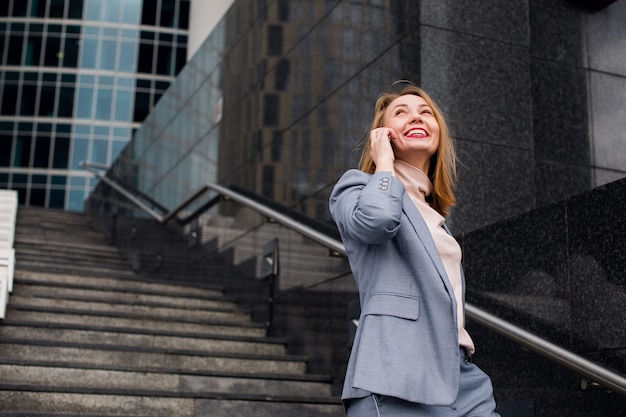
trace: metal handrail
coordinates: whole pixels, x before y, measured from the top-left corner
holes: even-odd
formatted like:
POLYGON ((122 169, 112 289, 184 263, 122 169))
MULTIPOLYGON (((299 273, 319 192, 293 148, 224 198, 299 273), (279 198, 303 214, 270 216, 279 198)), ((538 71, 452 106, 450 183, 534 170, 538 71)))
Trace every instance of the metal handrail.
MULTIPOLYGON (((511 323, 501 319, 471 304, 465 303, 467 318, 569 369, 609 390, 626 396, 626 378, 614 372, 550 342, 511 323)), ((207 182, 178 206, 163 216, 150 209, 121 186, 100 173, 92 171, 102 180, 122 194, 161 223, 167 222, 204 193, 209 190, 217 192, 225 199, 234 201, 261 214, 274 222, 281 224, 343 256, 347 256, 345 246, 339 241, 324 234, 256 201, 227 188, 214 183, 207 182)), ((80 164, 86 169, 90 163, 80 164)))

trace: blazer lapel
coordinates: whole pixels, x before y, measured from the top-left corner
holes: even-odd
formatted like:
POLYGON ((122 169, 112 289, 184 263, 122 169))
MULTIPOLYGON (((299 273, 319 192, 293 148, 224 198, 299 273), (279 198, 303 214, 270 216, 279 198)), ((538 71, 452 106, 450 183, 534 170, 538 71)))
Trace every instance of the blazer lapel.
POLYGON ((426 223, 419 211, 415 206, 413 202, 406 192, 403 198, 403 209, 415 231, 418 237, 426 249, 440 276, 449 295, 454 298, 454 292, 442 262, 441 257, 437 249, 434 241, 426 223))

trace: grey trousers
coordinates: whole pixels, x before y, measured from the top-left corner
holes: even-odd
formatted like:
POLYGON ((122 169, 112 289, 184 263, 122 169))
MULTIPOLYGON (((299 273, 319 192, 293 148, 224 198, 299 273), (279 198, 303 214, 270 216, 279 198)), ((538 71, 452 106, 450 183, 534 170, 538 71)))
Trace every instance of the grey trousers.
POLYGON ((352 399, 345 401, 347 417, 501 417, 495 412, 496 405, 493 395, 493 389, 490 378, 476 365, 464 358, 462 353, 460 367, 460 386, 458 396, 454 403, 448 406, 436 406, 414 403, 392 397, 374 394, 362 398, 352 399))

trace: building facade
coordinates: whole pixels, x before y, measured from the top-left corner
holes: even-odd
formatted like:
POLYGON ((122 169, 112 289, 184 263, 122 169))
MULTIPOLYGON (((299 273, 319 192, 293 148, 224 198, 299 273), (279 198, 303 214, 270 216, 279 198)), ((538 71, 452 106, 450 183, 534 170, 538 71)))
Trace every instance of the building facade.
POLYGON ((455 135, 460 158, 458 203, 447 220, 455 233, 463 233, 550 204, 626 176, 626 147, 624 105, 626 94, 626 2, 602 2, 600 10, 571 0, 443 1, 400 2, 376 1, 265 1, 238 0, 234 2, 135 136, 133 142, 118 161, 116 170, 138 189, 170 208, 176 206, 205 181, 238 185, 320 219, 328 220, 327 197, 334 183, 344 170, 357 164, 360 145, 369 128, 377 95, 399 79, 408 79, 424 88, 441 105, 455 135))
POLYGON ((185 0, 5 0, 0 3, 0 161, 0 187, 18 190, 20 204, 80 211, 95 182, 91 175, 79 167, 80 161, 91 161, 110 166, 186 63, 190 2, 185 0))

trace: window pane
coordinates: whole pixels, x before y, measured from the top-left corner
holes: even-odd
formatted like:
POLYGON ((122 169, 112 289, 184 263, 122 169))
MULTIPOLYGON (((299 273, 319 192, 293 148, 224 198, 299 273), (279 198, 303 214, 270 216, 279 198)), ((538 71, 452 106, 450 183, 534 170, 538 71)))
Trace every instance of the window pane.
POLYGON ((49 208, 60 209, 64 209, 65 191, 64 189, 51 189, 50 192, 49 202, 48 206, 49 208))
POLYGON ((96 113, 96 118, 100 120, 107 120, 111 119, 112 94, 112 90, 106 89, 99 89, 98 91, 96 113))
POLYGON ((83 4, 83 0, 69 0, 69 4, 68 17, 71 19, 81 19, 82 17, 83 4))
POLYGON ((34 157, 33 163, 33 167, 40 168, 48 168, 49 163, 50 151, 50 137, 37 137, 36 139, 34 157))
POLYGON ((93 140, 93 146, 91 160, 93 162, 104 164, 107 164, 108 150, 108 140, 93 140))
POLYGON ((88 139, 75 139, 72 151, 72 164, 71 169, 81 169, 80 164, 79 166, 80 161, 86 161, 88 157, 89 141, 88 139))
POLYGON ((49 17, 54 18, 63 18, 65 0, 50 0, 50 6, 49 17))
POLYGON ((180 10, 179 8, 178 28, 183 29, 188 29, 189 25, 189 17, 190 3, 187 1, 182 0, 179 4, 180 10))
POLYGON ((15 144, 14 165, 16 167, 29 167, 31 144, 31 136, 18 136, 15 144))
POLYGON ((102 6, 101 8, 101 0, 85 0, 84 18, 87 20, 93 20, 97 21, 100 20, 102 6))
POLYGON ((0 136, 0 166, 6 167, 10 165, 12 146, 12 135, 8 133, 2 133, 0 136))
POLYGON ((176 0, 162 0, 160 22, 160 26, 169 27, 174 27, 174 17, 176 0))
POLYGON ((18 89, 17 85, 5 85, 2 98, 2 104, 1 115, 15 115, 16 106, 18 89))
POLYGON ((94 39, 85 39, 81 42, 83 43, 81 59, 81 68, 96 68, 97 51, 98 45, 98 41, 94 39))
POLYGON ((41 88, 39 108, 38 116, 43 116, 52 117, 54 114, 54 106, 56 98, 55 96, 56 92, 56 88, 53 86, 45 86, 41 88))
POLYGON ((35 116, 35 108, 37 89, 36 85, 24 85, 22 89, 22 93, 20 107, 20 115, 25 116, 35 116))
POLYGON ((102 20, 109 22, 118 23, 120 19, 121 0, 108 0, 103 3, 104 7, 102 20))
POLYGON ((129 91, 122 91, 118 90, 116 94, 115 111, 115 115, 114 119, 117 121, 130 122, 132 113, 131 112, 131 107, 132 93, 129 91))
POLYGON ((60 38, 53 36, 48 36, 46 39, 46 44, 44 58, 44 66, 58 66, 60 61, 62 57, 60 42, 60 38))
POLYGON ((168 45, 160 45, 158 48, 157 64, 157 68, 156 70, 157 74, 166 75, 173 75, 172 68, 172 47, 168 45))
POLYGON ((142 24, 147 25, 154 26, 156 22, 156 13, 157 1, 143 1, 142 18, 142 24))
POLYGON ((42 18, 45 17, 46 0, 31 0, 31 3, 30 16, 34 17, 38 17, 42 18))
POLYGON ((124 3, 123 19, 123 23, 132 24, 139 24, 139 15, 141 7, 141 2, 138 0, 125 0, 124 3))
POLYGON ((143 73, 152 73, 153 51, 153 44, 144 44, 140 44, 138 62, 137 67, 137 71, 143 73))
POLYGON ((79 88, 78 96, 78 100, 76 108, 76 117, 81 118, 92 118, 92 108, 93 90, 89 88, 79 88))
POLYGON ((69 153, 69 148, 70 138, 56 138, 55 140, 53 158, 53 168, 58 169, 65 169, 68 167, 69 153))
POLYGON ((73 37, 69 37, 65 39, 65 42, 63 56, 63 67, 70 68, 76 68, 78 63, 79 47, 80 43, 78 39, 73 37))
POLYGON ((19 35, 11 35, 9 39, 8 51, 7 58, 7 65, 21 65, 22 50, 23 42, 23 37, 20 33, 19 35))
POLYGON ((142 122, 149 113, 149 108, 150 98, 149 93, 136 93, 135 97, 135 101, 133 121, 138 122, 142 122))
POLYGON ((120 55, 120 61, 118 67, 119 71, 134 72, 135 70, 135 62, 136 52, 137 48, 136 43, 128 42, 122 42, 120 46, 121 46, 120 55))
POLYGON ((116 52, 117 42, 114 40, 103 40, 102 45, 101 60, 98 68, 109 70, 114 70, 116 65, 116 52))
POLYGON ((59 97, 58 109, 57 111, 58 117, 72 117, 73 113, 74 92, 74 88, 68 87, 61 87, 59 97))
POLYGON ((68 205, 67 210, 76 211, 83 211, 84 206, 84 202, 86 198, 86 193, 81 190, 70 190, 69 197, 69 201, 68 205))
POLYGON ((45 195, 46 191, 45 188, 39 188, 31 187, 30 200, 29 204, 32 206, 39 207, 44 207, 45 205, 45 195))
POLYGON ((42 40, 41 36, 37 34, 38 35, 32 35, 28 37, 26 48, 25 65, 29 65, 38 66, 40 62, 41 50, 42 40))

